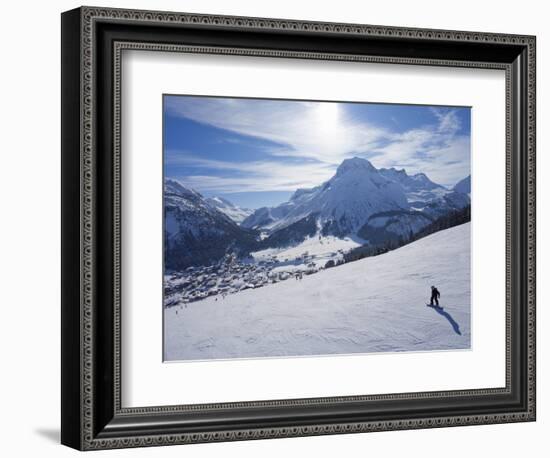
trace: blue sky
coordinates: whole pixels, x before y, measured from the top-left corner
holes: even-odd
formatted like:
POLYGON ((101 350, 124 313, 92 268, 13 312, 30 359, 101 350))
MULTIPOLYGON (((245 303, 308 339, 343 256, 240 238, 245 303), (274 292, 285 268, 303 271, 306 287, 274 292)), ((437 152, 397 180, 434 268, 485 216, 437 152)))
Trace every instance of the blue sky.
POLYGON ((296 189, 313 187, 329 179, 343 160, 354 156, 367 158, 376 168, 387 167, 405 168, 409 174, 423 172, 436 182, 450 187, 470 173, 470 108, 380 104, 301 101, 164 95, 164 171, 166 177, 174 178, 207 196, 221 196, 241 206, 251 208, 276 205, 287 200, 296 189))

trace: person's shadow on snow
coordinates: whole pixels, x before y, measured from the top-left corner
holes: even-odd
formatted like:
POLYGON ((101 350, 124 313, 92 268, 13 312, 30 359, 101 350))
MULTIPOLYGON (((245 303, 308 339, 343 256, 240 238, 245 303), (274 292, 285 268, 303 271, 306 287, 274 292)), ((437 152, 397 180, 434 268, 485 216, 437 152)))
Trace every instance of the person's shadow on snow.
POLYGON ((434 305, 427 304, 427 306, 433 309, 438 313, 443 316, 448 320, 452 327, 455 333, 459 335, 462 335, 460 331, 458 323, 453 319, 451 315, 442 308, 438 306, 434 305))

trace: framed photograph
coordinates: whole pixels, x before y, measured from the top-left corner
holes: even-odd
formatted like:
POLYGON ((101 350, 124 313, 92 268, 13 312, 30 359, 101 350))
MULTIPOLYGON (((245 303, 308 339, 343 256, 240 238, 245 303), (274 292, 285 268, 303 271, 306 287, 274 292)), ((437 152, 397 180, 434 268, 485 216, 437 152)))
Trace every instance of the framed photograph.
POLYGON ((529 36, 82 7, 62 14, 62 444, 84 450, 528 421, 535 421, 535 37, 529 36))

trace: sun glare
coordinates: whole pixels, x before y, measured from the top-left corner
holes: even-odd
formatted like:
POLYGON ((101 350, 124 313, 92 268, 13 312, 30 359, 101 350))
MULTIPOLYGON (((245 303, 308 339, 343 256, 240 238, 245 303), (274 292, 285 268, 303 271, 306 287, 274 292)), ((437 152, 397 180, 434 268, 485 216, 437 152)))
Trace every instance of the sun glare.
POLYGON ((341 149, 346 140, 342 123, 342 117, 341 108, 338 103, 320 102, 314 109, 313 121, 314 129, 312 132, 315 138, 316 146, 319 152, 324 151, 333 153, 341 149))
POLYGON ((321 128, 332 128, 337 124, 339 116, 339 108, 338 104, 334 103, 325 103, 319 103, 316 114, 321 128))

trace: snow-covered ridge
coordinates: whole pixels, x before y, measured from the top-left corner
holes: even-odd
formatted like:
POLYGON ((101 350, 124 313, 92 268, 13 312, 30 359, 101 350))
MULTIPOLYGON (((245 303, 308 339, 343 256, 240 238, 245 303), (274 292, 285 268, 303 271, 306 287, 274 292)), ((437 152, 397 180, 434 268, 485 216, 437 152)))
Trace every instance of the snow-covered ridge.
POLYGON ((208 296, 196 302, 180 302, 165 310, 165 360, 187 360, 345 354, 381 352, 470 349, 470 224, 466 223, 431 235, 385 254, 345 264, 298 279, 291 278, 225 296, 208 296), (431 285, 436 285, 441 293, 442 311, 427 307, 431 285))
MULTIPOLYGON (((297 189, 289 200, 275 207, 263 207, 248 215, 249 210, 242 209, 219 197, 208 198, 172 179, 165 180, 165 248, 166 270, 177 270, 191 266, 216 263, 225 255, 229 253, 245 256, 268 250, 293 252, 305 243, 318 245, 313 251, 323 251, 331 239, 348 240, 360 240, 364 243, 377 245, 407 240, 440 217, 468 206, 470 202, 470 195, 446 188, 433 182, 423 172, 411 176, 403 169, 376 169, 367 159, 351 158, 343 161, 332 178, 318 186, 308 189, 297 189)), ((337 257, 319 256, 315 263, 326 262, 337 257)), ((346 249, 354 248, 346 242, 346 249)))
POLYGON ((406 211, 409 207, 404 190, 399 184, 383 176, 368 160, 359 158, 351 158, 343 161, 332 178, 321 185, 310 189, 300 189, 295 192, 290 201, 273 208, 261 208, 241 223, 244 227, 259 228, 273 232, 288 226, 314 213, 318 215, 319 222, 322 227, 330 224, 334 232, 342 234, 349 234, 354 233, 367 221, 368 217, 378 212, 401 209, 406 211))
POLYGON ((239 207, 226 199, 217 196, 210 198, 206 198, 207 202, 214 207, 225 214, 235 222, 239 225, 245 219, 253 213, 253 210, 239 207))
POLYGON ((184 186, 176 180, 166 179, 164 185, 164 237, 165 269, 172 270, 182 269, 190 265, 198 265, 215 263, 226 254, 228 250, 238 253, 246 254, 255 245, 255 236, 248 231, 242 229, 229 217, 210 203, 199 193, 184 186))
POLYGON ((428 178, 426 174, 422 173, 418 173, 413 175, 408 175, 405 169, 388 168, 390 169, 382 168, 378 171, 385 177, 402 185, 406 192, 412 192, 421 190, 430 191, 437 189, 446 190, 443 186, 435 183, 428 178))
POLYGON ((273 234, 315 214, 321 235, 347 236, 373 233, 373 228, 368 226, 370 221, 378 223, 382 220, 376 216, 392 212, 394 217, 391 221, 383 219, 393 226, 382 229, 387 233, 385 237, 402 236, 419 230, 433 220, 449 212, 463 208, 471 203, 469 196, 433 182, 423 173, 408 175, 405 169, 385 168, 377 169, 366 159, 356 157, 342 161, 333 177, 326 182, 313 188, 296 190, 288 202, 272 208, 264 207, 257 210, 241 223, 242 227, 260 230, 269 234, 273 234))
POLYGON ((460 181, 454 186, 453 190, 457 192, 464 193, 469 195, 471 192, 471 177, 469 174, 467 177, 460 181))

